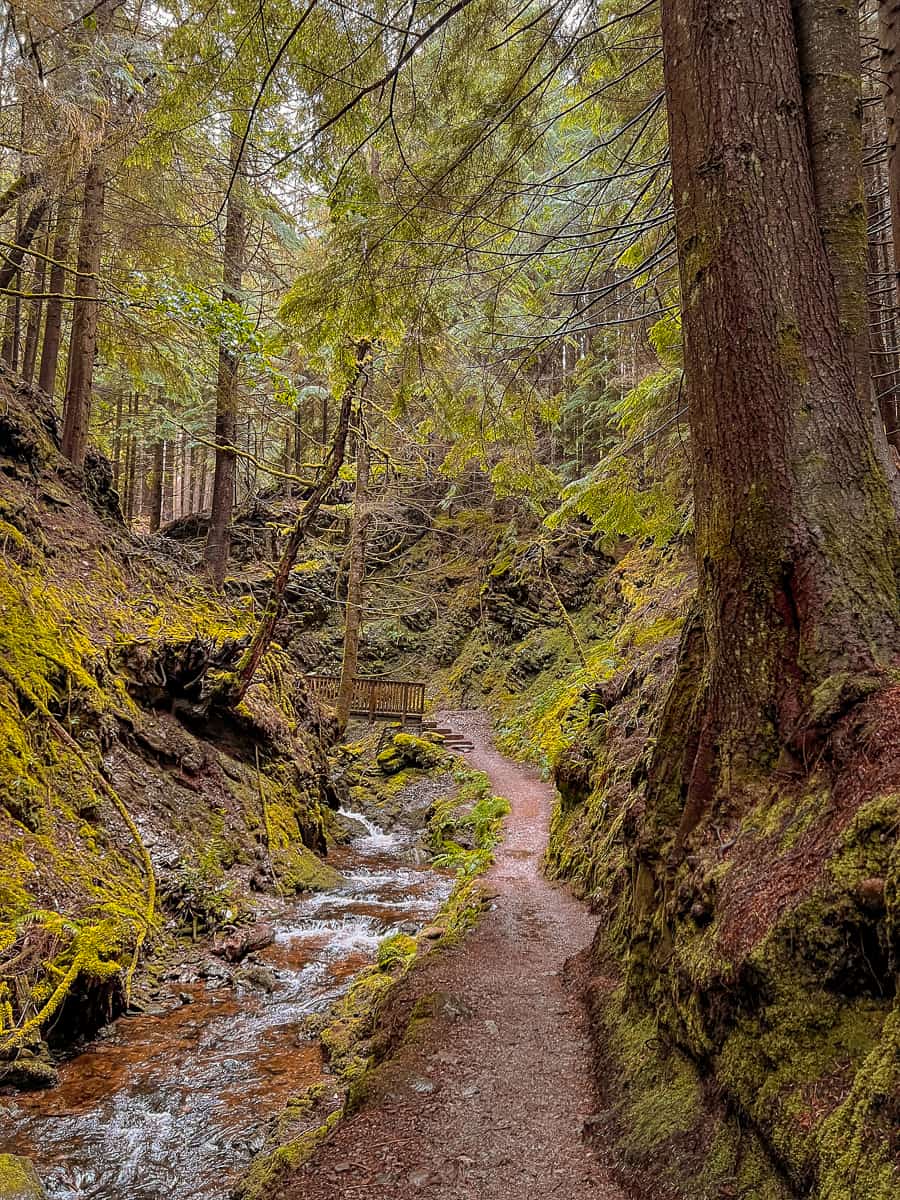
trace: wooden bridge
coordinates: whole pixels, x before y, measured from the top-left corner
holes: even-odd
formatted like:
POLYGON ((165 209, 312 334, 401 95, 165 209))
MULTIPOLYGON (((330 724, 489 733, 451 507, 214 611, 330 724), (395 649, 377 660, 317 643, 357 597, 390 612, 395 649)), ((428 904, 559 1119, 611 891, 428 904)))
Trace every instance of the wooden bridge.
MULTIPOLYGON (((425 710, 425 684, 416 682, 377 677, 357 677, 354 681, 350 712, 354 715, 368 716, 370 720, 393 718, 421 720, 425 710)), ((338 675, 306 675, 306 681, 313 694, 332 706, 336 704, 340 680, 338 675)))

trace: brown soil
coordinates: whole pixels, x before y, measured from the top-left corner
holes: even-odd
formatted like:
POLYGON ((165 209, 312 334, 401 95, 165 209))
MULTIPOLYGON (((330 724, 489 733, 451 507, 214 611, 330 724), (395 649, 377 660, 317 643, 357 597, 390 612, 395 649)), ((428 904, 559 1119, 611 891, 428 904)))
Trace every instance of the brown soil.
POLYGON ((284 1200, 432 1197, 441 1200, 540 1200, 556 1196, 570 1200, 626 1200, 585 1140, 597 1105, 590 1072, 591 1052, 582 1005, 565 981, 567 960, 590 942, 594 924, 586 908, 540 874, 553 789, 528 769, 507 760, 491 747, 485 719, 473 713, 446 713, 441 716, 476 744, 468 760, 489 775, 496 792, 511 800, 506 836, 486 881, 496 899, 476 930, 457 948, 434 956, 415 975, 416 994, 432 998, 433 1019, 380 1069, 376 1095, 335 1133, 277 1194, 284 1200))

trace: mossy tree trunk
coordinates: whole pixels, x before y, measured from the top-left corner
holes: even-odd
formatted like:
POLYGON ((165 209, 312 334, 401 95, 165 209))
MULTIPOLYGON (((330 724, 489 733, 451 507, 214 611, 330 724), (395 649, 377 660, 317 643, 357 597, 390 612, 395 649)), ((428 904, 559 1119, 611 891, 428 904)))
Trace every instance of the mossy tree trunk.
MULTIPOLYGON (((227 331, 220 336, 216 401, 215 432, 215 462, 211 514, 204 556, 207 570, 215 587, 220 588, 224 581, 230 550, 229 531, 234 503, 239 365, 239 353, 227 331)), ((222 299, 225 304, 239 304, 243 277, 246 233, 246 218, 243 187, 244 173, 238 161, 241 143, 241 131, 234 125, 231 136, 230 164, 235 176, 227 201, 223 256, 223 276, 222 299)))
MULTIPOLYGON (((782 761, 800 768, 839 711, 873 688, 895 656, 900 619, 897 590, 898 530, 887 479, 874 449, 872 422, 858 382, 857 309, 865 310, 865 295, 849 296, 865 265, 865 242, 856 223, 859 187, 844 161, 820 217, 815 182, 827 174, 836 143, 827 135, 826 107, 801 86, 801 53, 808 80, 825 77, 818 40, 804 36, 789 0, 760 5, 738 0, 725 9, 709 0, 662 0, 664 58, 682 295, 702 631, 702 670, 690 653, 691 671, 677 675, 671 704, 690 715, 692 728, 658 744, 650 788, 678 786, 683 811, 696 819, 717 792, 782 761), (674 776, 660 765, 667 754, 682 763, 674 776)), ((855 129, 856 116, 841 115, 832 128, 855 129)))
POLYGON ((336 704, 336 715, 339 733, 343 733, 349 721, 354 684, 357 673, 363 610, 363 593, 366 558, 366 540, 369 517, 368 504, 368 491, 370 456, 367 432, 362 414, 360 414, 357 430, 356 478, 351 522, 345 624, 341 673, 336 704))

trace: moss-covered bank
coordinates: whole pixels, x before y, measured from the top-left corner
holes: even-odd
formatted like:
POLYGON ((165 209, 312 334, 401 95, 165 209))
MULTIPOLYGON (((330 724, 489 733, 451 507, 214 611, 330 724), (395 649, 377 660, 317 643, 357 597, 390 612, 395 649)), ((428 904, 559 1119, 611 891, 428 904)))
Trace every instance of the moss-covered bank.
POLYGON ((212 595, 174 546, 129 535, 118 519, 115 493, 99 488, 91 464, 77 472, 57 453, 53 419, 37 393, 14 393, 4 384, 0 463, 0 845, 0 1084, 44 1086, 55 1078, 42 1036, 58 1049, 92 1033, 121 1008, 133 982, 140 991, 137 954, 150 970, 170 937, 196 937, 238 920, 252 907, 254 891, 303 889, 329 880, 319 856, 326 848, 329 722, 308 697, 295 659, 277 648, 245 703, 233 716, 198 723, 179 698, 198 662, 214 648, 244 637, 252 619, 252 604, 212 595))

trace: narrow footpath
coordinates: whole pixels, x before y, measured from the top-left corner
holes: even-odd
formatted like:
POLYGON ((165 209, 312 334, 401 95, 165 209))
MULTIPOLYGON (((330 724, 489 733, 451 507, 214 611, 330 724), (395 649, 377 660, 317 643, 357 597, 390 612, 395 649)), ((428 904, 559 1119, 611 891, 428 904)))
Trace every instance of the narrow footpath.
POLYGON ((512 805, 505 839, 486 881, 497 898, 478 926, 458 948, 435 956, 416 976, 416 993, 433 997, 434 1018, 381 1069, 377 1097, 348 1119, 279 1193, 281 1200, 404 1200, 422 1197, 451 1200, 627 1200, 583 1139, 584 1121, 597 1109, 590 1073, 590 1048, 581 1005, 563 984, 565 960, 588 945, 595 925, 585 906, 545 879, 540 871, 553 790, 529 769, 506 759, 492 747, 486 720, 477 713, 441 713, 453 728, 469 735, 475 746, 468 761, 489 775, 496 793, 507 797, 512 805))

